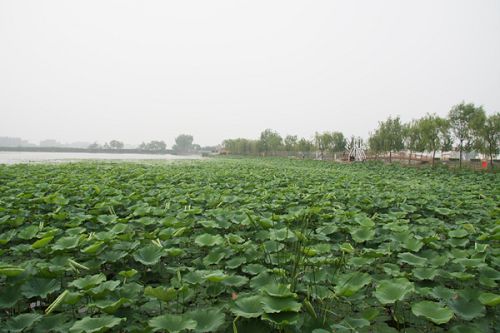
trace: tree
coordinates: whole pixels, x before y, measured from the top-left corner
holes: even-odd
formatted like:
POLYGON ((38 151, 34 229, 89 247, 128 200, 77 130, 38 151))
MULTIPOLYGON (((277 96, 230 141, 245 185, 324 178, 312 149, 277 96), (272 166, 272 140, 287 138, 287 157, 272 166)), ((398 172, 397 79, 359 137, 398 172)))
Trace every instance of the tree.
POLYGON ((289 153, 295 151, 297 147, 297 142, 298 138, 297 135, 287 135, 284 140, 284 144, 285 150, 289 153))
POLYGON ((123 149, 124 145, 124 143, 116 140, 111 140, 108 145, 110 149, 123 149))
POLYGON ((347 145, 347 141, 342 132, 334 132, 330 134, 331 139, 330 148, 333 154, 342 152, 346 150, 347 145))
POLYGON ((389 161, 392 162, 392 151, 399 151, 404 149, 404 132, 403 125, 400 120, 399 116, 394 118, 390 117, 384 122, 379 122, 379 126, 375 133, 375 138, 371 140, 370 145, 377 143, 377 148, 382 152, 389 152, 389 161))
POLYGON ((92 144, 88 146, 88 149, 92 149, 94 150, 101 149, 101 146, 96 142, 92 143, 92 144))
POLYGON ((378 158, 378 154, 384 152, 383 142, 381 134, 379 129, 377 129, 374 133, 370 133, 370 135, 368 141, 368 146, 371 152, 375 154, 376 158, 378 158))
POLYGON ((459 144, 458 148, 460 152, 460 159, 459 164, 461 169, 462 164, 463 152, 469 152, 473 145, 475 129, 479 128, 481 122, 484 120, 485 114, 482 106, 477 107, 472 103, 465 104, 464 102, 455 106, 451 109, 448 115, 452 131, 459 144))
POLYGON ((491 168, 493 169, 493 156, 500 153, 500 113, 496 113, 485 118, 482 124, 475 124, 478 125, 475 129, 477 139, 475 145, 478 150, 489 157, 490 163, 491 168))
POLYGON ((186 153, 190 151, 192 149, 193 145, 193 135, 182 134, 178 136, 177 136, 175 140, 175 143, 173 147, 173 150, 180 153, 186 153))
POLYGON ((259 142, 260 150, 265 154, 269 153, 274 154, 279 150, 282 145, 282 138, 277 132, 270 129, 266 129, 261 133, 259 142))
POLYGON ((320 152, 320 158, 323 159, 324 157, 324 152, 328 150, 332 146, 333 138, 330 133, 326 132, 322 133, 315 132, 315 143, 317 148, 320 152))
POLYGON ((298 141, 297 146, 297 150, 301 153, 303 158, 305 157, 305 153, 307 153, 311 152, 314 148, 314 144, 310 141, 304 138, 302 138, 298 141))
POLYGON ((420 127, 420 120, 414 120, 404 125, 403 130, 403 137, 405 148, 409 150, 409 156, 408 163, 410 164, 411 160, 412 152, 420 151, 424 150, 422 142, 420 127))
POLYGON ((451 141, 449 131, 449 123, 446 119, 433 115, 428 115, 423 118, 419 121, 419 130, 421 138, 423 148, 428 151, 432 153, 432 165, 434 165, 435 154, 437 150, 443 151, 449 143, 451 141))
POLYGON ((161 141, 153 140, 146 145, 146 149, 148 150, 157 151, 162 151, 166 150, 167 145, 166 144, 164 141, 161 141))

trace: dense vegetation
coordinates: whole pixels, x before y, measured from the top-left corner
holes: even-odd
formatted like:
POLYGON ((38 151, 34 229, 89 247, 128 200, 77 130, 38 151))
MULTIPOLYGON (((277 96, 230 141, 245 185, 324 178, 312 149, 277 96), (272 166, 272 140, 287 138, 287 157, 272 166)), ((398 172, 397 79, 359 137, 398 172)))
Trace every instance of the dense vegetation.
POLYGON ((346 332, 492 332, 499 327, 500 231, 500 180, 499 175, 467 172, 455 173, 438 169, 414 169, 365 163, 348 165, 309 161, 231 159, 163 165, 85 163, 54 165, 28 165, 0 166, 0 332, 99 332, 103 331, 144 332, 152 331, 173 332, 346 332))
MULTIPOLYGON (((500 153, 500 113, 495 113, 488 116, 482 107, 477 107, 471 103, 462 103, 453 107, 446 118, 432 114, 428 114, 421 118, 404 124, 399 117, 392 117, 380 122, 374 132, 369 135, 368 141, 363 143, 363 147, 375 155, 388 154, 390 161, 393 152, 408 150, 410 155, 416 152, 424 152, 432 154, 433 160, 437 151, 459 151, 461 164, 463 152, 480 152, 490 160, 491 167, 496 155, 500 153)), ((247 155, 273 155, 280 151, 303 156, 307 156, 312 152, 318 152, 321 158, 328 152, 332 154, 340 154, 354 145, 362 143, 363 139, 353 137, 349 139, 341 132, 331 132, 315 133, 313 141, 303 138, 299 139, 297 135, 288 135, 283 138, 276 132, 270 129, 265 129, 258 140, 254 140, 242 138, 228 139, 223 142, 225 148, 230 154, 247 155)))

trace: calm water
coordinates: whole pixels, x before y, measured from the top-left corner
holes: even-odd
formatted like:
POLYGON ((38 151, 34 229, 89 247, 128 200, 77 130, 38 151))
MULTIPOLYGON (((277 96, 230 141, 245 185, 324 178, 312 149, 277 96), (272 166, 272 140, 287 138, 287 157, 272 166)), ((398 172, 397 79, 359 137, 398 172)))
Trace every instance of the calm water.
POLYGON ((189 159, 200 159, 201 157, 197 155, 183 156, 172 155, 142 154, 117 154, 95 153, 82 153, 36 152, 0 152, 0 164, 34 163, 41 163, 45 162, 52 163, 77 161, 86 160, 99 160, 128 161, 151 160, 162 160, 167 161, 189 159))

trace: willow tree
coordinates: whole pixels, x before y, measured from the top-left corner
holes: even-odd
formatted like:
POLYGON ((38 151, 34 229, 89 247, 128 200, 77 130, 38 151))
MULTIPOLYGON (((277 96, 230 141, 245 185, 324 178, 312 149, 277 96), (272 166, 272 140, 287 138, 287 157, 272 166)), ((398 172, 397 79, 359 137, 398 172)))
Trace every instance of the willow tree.
POLYGON ((424 149, 432 153, 432 164, 434 167, 435 159, 435 154, 438 150, 442 151, 446 149, 450 148, 451 139, 449 131, 449 123, 446 119, 433 115, 428 114, 424 118, 420 119, 419 124, 419 130, 421 137, 422 142, 424 149))
POLYGON ((484 121, 476 126, 475 130, 476 140, 475 147, 482 153, 488 156, 490 161, 490 165, 493 170, 493 156, 497 155, 500 151, 500 113, 496 113, 485 118, 484 121))
POLYGON ((459 165, 462 166, 463 152, 469 152, 473 146, 475 129, 479 128, 481 123, 485 117, 485 113, 482 106, 477 107, 472 103, 465 104, 463 101, 462 103, 455 106, 451 109, 448 115, 452 131, 459 144, 458 147, 460 154, 460 158, 459 165))
POLYGON ((399 116, 394 118, 390 117, 385 121, 379 122, 379 126, 375 132, 375 139, 372 139, 372 143, 377 142, 381 151, 389 153, 389 161, 392 162, 392 151, 399 151, 404 149, 404 128, 399 116))

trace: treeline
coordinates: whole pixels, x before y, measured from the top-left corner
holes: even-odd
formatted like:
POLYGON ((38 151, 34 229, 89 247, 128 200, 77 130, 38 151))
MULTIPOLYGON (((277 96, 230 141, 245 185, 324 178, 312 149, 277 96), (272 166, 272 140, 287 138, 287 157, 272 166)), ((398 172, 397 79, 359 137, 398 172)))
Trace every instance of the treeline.
POLYGON ((477 107, 472 103, 462 103, 452 107, 446 117, 440 117, 434 114, 428 114, 421 118, 405 123, 401 121, 400 117, 390 117, 384 121, 379 122, 378 126, 369 136, 367 141, 354 137, 346 138, 342 132, 331 132, 315 133, 313 139, 299 138, 295 135, 288 135, 283 138, 275 131, 268 129, 262 132, 259 139, 255 140, 241 138, 224 140, 223 147, 229 154, 246 155, 276 155, 280 152, 296 155, 308 156, 313 152, 321 158, 327 153, 334 155, 345 152, 355 145, 359 145, 375 156, 383 156, 388 154, 391 162, 393 152, 406 151, 410 154, 421 153, 431 153, 433 163, 437 152, 458 151, 460 155, 460 166, 465 152, 477 151, 487 156, 492 166, 494 157, 500 152, 500 116, 498 112, 488 116, 481 106, 477 107))
MULTIPOLYGON (((192 153, 200 151, 201 147, 198 145, 193 143, 194 139, 192 135, 184 134, 180 134, 175 139, 175 144, 173 145, 171 150, 177 153, 185 154, 186 153, 192 153)), ((164 141, 160 140, 153 140, 149 142, 142 142, 136 149, 140 151, 157 152, 165 152, 167 149, 167 145, 164 141)), ((95 150, 123 150, 125 146, 123 142, 116 140, 112 140, 109 142, 107 142, 102 145, 95 143, 88 146, 88 149, 95 150)))

